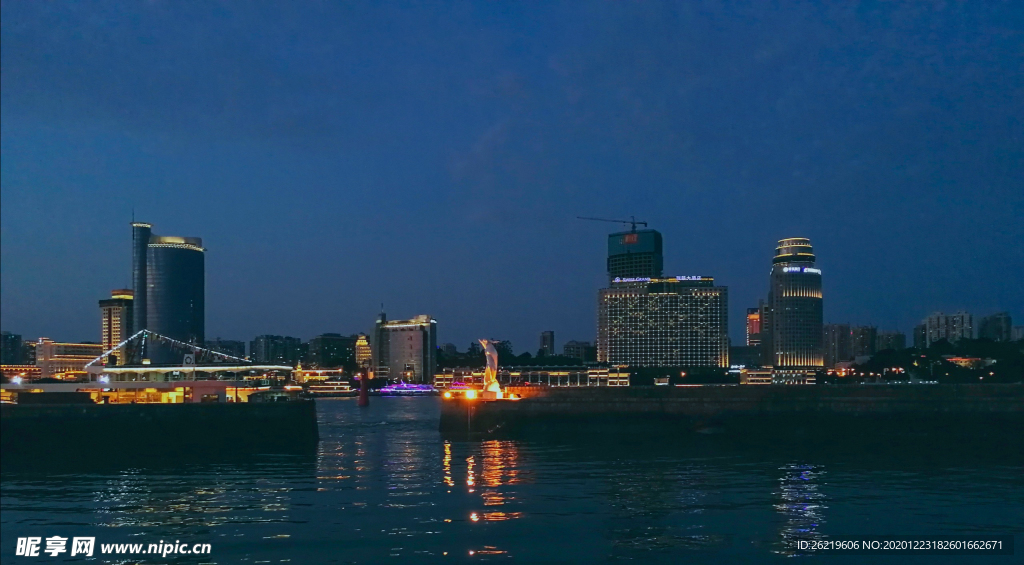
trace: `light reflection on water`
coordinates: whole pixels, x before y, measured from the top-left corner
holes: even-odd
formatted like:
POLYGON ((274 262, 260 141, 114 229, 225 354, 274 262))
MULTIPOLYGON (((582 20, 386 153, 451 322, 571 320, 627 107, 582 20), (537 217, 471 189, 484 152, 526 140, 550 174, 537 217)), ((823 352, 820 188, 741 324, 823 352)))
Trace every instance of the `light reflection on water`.
POLYGON ((831 452, 799 446, 727 447, 714 438, 579 437, 568 440, 532 438, 447 441, 436 432, 438 399, 382 398, 363 410, 347 399, 320 401, 321 442, 317 453, 307 456, 271 455, 211 460, 56 462, 38 466, 4 466, 2 484, 2 561, 12 559, 16 536, 95 535, 99 543, 156 542, 163 538, 212 543, 215 563, 282 562, 298 563, 471 560, 697 562, 780 559, 794 555, 791 543, 838 534, 889 533, 1000 533, 1024 530, 1024 473, 1019 460, 978 460, 956 457, 873 456, 870 452, 831 452))

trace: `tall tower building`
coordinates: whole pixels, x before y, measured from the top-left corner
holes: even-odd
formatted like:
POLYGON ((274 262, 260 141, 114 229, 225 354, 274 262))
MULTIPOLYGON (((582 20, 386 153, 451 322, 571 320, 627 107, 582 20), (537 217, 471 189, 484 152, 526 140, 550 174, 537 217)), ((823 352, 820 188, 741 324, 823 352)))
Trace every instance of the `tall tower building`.
POLYGON ((994 341, 1012 341, 1012 319, 1009 313, 1005 312, 1000 312, 989 316, 983 317, 980 322, 979 335, 980 338, 987 339, 994 341))
MULTIPOLYGON (((111 291, 111 298, 98 301, 101 312, 101 342, 103 346, 103 351, 108 351, 114 348, 133 334, 133 319, 134 291, 127 289, 120 289, 111 291)), ((117 365, 124 365, 127 361, 124 357, 119 355, 117 361, 117 365)))
POLYGON ((762 325, 761 318, 761 307, 756 308, 748 308, 746 318, 746 346, 757 347, 761 345, 761 329, 762 325))
POLYGON ((555 338, 554 331, 543 331, 540 336, 540 343, 539 354, 546 356, 551 356, 555 355, 555 338))
MULTIPOLYGON (((133 272, 134 298, 133 331, 145 329, 178 341, 202 345, 205 337, 205 253, 201 238, 152 235, 151 224, 133 222, 133 272)), ((168 351, 161 352, 151 346, 152 351, 142 353, 158 363, 177 361, 168 351)))
POLYGON ((372 343, 374 368, 378 376, 415 383, 432 383, 436 372, 437 322, 428 315, 420 315, 408 320, 400 320, 388 321, 383 311, 376 322, 372 343))
POLYGON ((610 282, 619 279, 652 278, 662 277, 663 268, 662 237, 659 231, 648 229, 609 234, 608 239, 608 253, 607 266, 610 282))
POLYGON ((771 365, 777 370, 812 370, 824 367, 823 340, 822 272, 815 266, 815 257, 809 238, 787 238, 779 241, 773 263, 770 278, 770 287, 766 306, 767 320, 763 320, 771 365))

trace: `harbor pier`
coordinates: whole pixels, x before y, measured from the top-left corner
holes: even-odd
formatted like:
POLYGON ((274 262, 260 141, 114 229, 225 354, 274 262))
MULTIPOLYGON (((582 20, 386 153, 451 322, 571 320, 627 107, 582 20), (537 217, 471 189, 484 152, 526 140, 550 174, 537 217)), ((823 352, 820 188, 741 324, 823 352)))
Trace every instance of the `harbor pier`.
POLYGON ((1024 428, 1024 384, 976 385, 935 385, 876 385, 756 386, 742 385, 662 387, 582 387, 578 388, 508 387, 506 391, 520 398, 516 400, 488 400, 454 397, 443 400, 439 429, 444 433, 484 435, 521 431, 541 431, 545 433, 629 431, 633 432, 720 433, 749 436, 784 433, 807 434, 836 432, 905 434, 926 433, 944 437, 969 435, 973 437, 1009 435, 1024 428))

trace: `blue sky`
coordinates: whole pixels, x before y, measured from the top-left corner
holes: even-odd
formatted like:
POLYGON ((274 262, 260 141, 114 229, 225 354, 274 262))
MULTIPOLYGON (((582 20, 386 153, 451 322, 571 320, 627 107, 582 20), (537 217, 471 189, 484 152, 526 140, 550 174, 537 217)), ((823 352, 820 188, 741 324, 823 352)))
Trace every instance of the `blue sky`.
POLYGON ((597 289, 603 284, 606 225, 575 220, 576 215, 642 218, 664 234, 667 274, 709 274, 730 289, 731 335, 741 341, 743 311, 766 293, 773 245, 781 237, 811 237, 824 273, 826 322, 868 323, 905 331, 931 311, 967 309, 980 316, 1004 309, 1024 320, 1024 126, 1024 6, 1015 2, 877 3, 652 2, 478 3, 3 2, 0 17, 0 148, 0 307, 3 329, 33 337, 99 340, 98 300, 129 281, 131 211, 159 234, 200 236, 207 247, 207 336, 247 340, 261 332, 302 336, 368 330, 382 302, 392 319, 428 313, 439 319, 440 339, 460 345, 482 336, 511 339, 518 350, 536 350, 540 331, 554 329, 558 340, 595 338, 597 289))

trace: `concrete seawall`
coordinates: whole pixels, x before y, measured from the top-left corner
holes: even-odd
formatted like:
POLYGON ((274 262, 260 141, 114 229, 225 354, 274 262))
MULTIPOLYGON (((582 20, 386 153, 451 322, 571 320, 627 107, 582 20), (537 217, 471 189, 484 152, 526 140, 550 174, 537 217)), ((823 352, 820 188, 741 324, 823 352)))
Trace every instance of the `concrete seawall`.
POLYGON ((48 404, 30 405, 8 404, 0 406, 0 445, 5 456, 46 452, 184 452, 201 449, 289 452, 314 450, 318 439, 315 404, 312 400, 266 403, 125 404, 117 405, 82 404, 48 404))
POLYGON ((444 433, 485 433, 529 429, 561 430, 585 427, 589 429, 619 428, 633 424, 643 427, 655 426, 681 432, 712 429, 748 433, 786 429, 812 430, 839 427, 894 429, 903 432, 930 431, 1001 434, 1024 425, 1024 385, 908 385, 790 386, 617 387, 531 389, 513 390, 525 397, 520 401, 446 400, 443 405, 440 427, 444 433))

